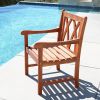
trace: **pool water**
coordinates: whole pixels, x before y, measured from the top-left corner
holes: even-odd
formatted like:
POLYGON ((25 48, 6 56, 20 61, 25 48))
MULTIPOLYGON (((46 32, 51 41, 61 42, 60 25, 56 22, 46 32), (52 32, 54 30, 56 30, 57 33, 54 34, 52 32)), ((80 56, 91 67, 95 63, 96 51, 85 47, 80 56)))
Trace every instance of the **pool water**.
MULTIPOLYGON (((24 46, 24 37, 20 34, 22 30, 35 30, 50 29, 58 26, 59 25, 59 21, 61 12, 57 7, 48 7, 28 5, 22 5, 18 4, 18 5, 9 6, 5 7, 0 7, 0 65, 6 62, 16 55, 17 54, 23 50, 24 46)), ((33 36, 29 36, 29 43, 30 45, 34 43, 34 42, 38 40, 45 35, 31 35, 33 36)))

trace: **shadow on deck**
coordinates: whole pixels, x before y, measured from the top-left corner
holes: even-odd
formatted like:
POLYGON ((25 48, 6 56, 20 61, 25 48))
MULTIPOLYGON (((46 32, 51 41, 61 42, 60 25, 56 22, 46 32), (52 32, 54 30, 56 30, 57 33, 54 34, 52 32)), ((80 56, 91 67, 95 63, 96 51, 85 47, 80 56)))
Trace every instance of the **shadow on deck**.
MULTIPOLYGON (((70 82, 64 82, 56 84, 51 85, 43 86, 43 92, 41 96, 43 98, 46 100, 75 100, 84 99, 89 100, 87 99, 92 100, 100 100, 100 92, 99 88, 97 88, 91 83, 87 81, 83 80, 80 79, 79 82, 80 83, 80 87, 77 89, 75 88, 73 82, 69 81, 70 82)), ((28 75, 28 77, 29 77, 35 81, 38 82, 38 81, 35 77, 38 75, 28 75)), ((65 77, 69 75, 67 74, 63 71, 60 71, 61 74, 62 73, 65 75, 62 77, 65 77)), ((51 74, 59 73, 59 72, 55 72, 51 73, 47 73, 42 75, 51 74)), ((56 77, 52 78, 53 79, 56 77)))

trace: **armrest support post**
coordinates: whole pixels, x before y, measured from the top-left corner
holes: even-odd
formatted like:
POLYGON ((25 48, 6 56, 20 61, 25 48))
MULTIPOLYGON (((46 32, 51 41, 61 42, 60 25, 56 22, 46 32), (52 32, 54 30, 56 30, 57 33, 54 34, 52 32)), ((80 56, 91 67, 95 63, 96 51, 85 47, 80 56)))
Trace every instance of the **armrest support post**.
POLYGON ((26 51, 26 47, 28 47, 28 35, 24 35, 24 46, 25 52, 24 50, 25 54, 25 74, 28 75, 28 53, 26 51))
POLYGON ((28 48, 28 35, 24 35, 24 45, 25 51, 27 46, 28 48))

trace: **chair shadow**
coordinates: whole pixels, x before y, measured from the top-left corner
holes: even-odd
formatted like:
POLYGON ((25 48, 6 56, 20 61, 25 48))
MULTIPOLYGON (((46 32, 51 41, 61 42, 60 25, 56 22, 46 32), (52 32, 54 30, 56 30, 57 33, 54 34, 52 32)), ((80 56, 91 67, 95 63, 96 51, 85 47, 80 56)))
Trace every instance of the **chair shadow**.
MULTIPOLYGON (((43 86, 43 92, 41 96, 43 98, 46 100, 74 100, 85 99, 92 98, 92 100, 100 100, 100 90, 97 88, 91 83, 87 81, 80 79, 79 81, 80 85, 78 89, 74 87, 74 85, 72 81, 66 82, 64 82, 56 84, 51 85, 43 86)), ((38 82, 38 80, 34 77, 38 75, 28 75, 28 77, 29 77, 35 81, 38 82)), ((63 77, 70 76, 63 71, 59 71, 65 75, 60 77, 63 77)), ((53 74, 58 73, 60 72, 51 72, 53 73, 48 73, 42 75, 50 74, 53 74)), ((58 77, 53 77, 55 78, 49 78, 46 80, 50 79, 54 79, 58 77)))

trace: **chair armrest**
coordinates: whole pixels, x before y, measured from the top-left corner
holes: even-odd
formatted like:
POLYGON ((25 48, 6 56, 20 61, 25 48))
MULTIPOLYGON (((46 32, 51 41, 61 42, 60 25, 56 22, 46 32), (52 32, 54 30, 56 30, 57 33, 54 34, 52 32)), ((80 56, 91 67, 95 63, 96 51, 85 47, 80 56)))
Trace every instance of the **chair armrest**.
POLYGON ((47 48, 56 46, 63 45, 74 44, 78 44, 79 43, 79 39, 75 39, 73 40, 64 41, 52 42, 39 42, 34 45, 34 48, 38 49, 39 48, 47 48))
POLYGON ((48 33, 59 32, 59 28, 54 28, 56 29, 44 30, 37 30, 39 31, 35 30, 34 31, 32 30, 25 30, 21 32, 21 36, 22 35, 35 34, 48 33))

